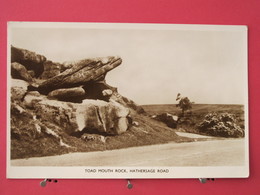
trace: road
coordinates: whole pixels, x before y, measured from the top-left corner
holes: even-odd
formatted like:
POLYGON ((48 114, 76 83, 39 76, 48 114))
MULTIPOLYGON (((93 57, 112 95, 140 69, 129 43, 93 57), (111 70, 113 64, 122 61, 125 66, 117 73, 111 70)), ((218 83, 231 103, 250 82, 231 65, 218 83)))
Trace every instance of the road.
POLYGON ((186 166, 235 166, 244 165, 245 155, 245 143, 244 139, 224 139, 220 140, 215 140, 201 141, 186 143, 170 143, 158 145, 154 145, 106 151, 79 153, 72 153, 63 155, 46 157, 12 160, 11 163, 12 166, 113 166, 186 166))
POLYGON ((180 132, 176 131, 176 134, 183 137, 194 138, 210 138, 214 139, 214 137, 210 136, 201 135, 192 133, 180 132))

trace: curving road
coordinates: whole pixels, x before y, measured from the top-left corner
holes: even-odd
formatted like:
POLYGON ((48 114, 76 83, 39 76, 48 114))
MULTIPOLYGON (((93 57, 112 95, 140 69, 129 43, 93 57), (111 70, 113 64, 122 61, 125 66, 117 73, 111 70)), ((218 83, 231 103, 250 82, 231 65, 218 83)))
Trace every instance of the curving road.
POLYGON ((12 166, 235 166, 244 165, 245 161, 245 139, 223 139, 221 140, 213 140, 184 143, 172 143, 129 148, 116 150, 94 152, 80 153, 72 153, 63 155, 46 157, 24 159, 12 160, 11 163, 12 166))

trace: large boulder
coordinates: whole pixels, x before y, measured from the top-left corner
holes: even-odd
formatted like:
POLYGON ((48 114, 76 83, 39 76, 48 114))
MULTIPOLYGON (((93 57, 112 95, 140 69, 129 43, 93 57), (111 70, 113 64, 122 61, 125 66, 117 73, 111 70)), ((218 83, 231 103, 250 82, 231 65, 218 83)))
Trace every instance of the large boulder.
POLYGON ((34 108, 37 103, 43 100, 46 100, 47 98, 46 96, 42 95, 37 91, 29 91, 29 93, 28 91, 24 97, 23 102, 23 104, 28 108, 34 108))
POLYGON ((59 127, 68 134, 72 134, 77 132, 88 133, 96 133, 103 134, 116 135, 120 134, 124 132, 128 129, 128 122, 129 110, 116 102, 107 102, 99 100, 85 100, 80 104, 77 103, 63 102, 55 100, 51 100, 45 99, 41 100, 36 95, 33 100, 32 96, 31 102, 37 102, 37 104, 29 104, 30 106, 34 105, 34 111, 37 119, 48 126, 49 125, 54 125, 59 127))
POLYGON ((72 68, 66 70, 60 74, 47 80, 39 85, 39 89, 43 94, 47 94, 51 91, 61 88, 77 87, 78 86, 83 85, 91 81, 97 81, 102 80, 104 79, 107 72, 120 65, 122 61, 121 58, 117 57, 108 57, 104 58, 98 58, 81 60, 73 65, 72 68))
POLYGON ((14 101, 22 101, 24 97, 27 92, 27 89, 29 85, 29 83, 25 81, 17 79, 11 79, 11 100, 14 101))
POLYGON ((32 81, 32 77, 28 72, 26 68, 22 65, 16 62, 12 62, 14 63, 11 63, 11 74, 12 78, 25 80, 26 81, 30 82, 32 81))
POLYGON ((63 102, 55 100, 50 100, 46 99, 41 101, 38 101, 40 99, 36 96, 34 100, 31 101, 37 101, 37 104, 34 104, 34 111, 36 115, 36 118, 40 120, 42 122, 47 125, 50 125, 48 124, 59 126, 65 132, 69 134, 79 130, 78 129, 78 128, 76 120, 76 115, 77 105, 73 104, 74 103, 63 102))
POLYGON ((82 139, 88 142, 89 141, 97 141, 102 143, 106 143, 106 137, 102 135, 96 134, 91 134, 85 133, 81 136, 81 140, 82 139))
POLYGON ((102 133, 106 134, 115 135, 120 134, 126 131, 128 128, 129 122, 128 124, 129 109, 128 109, 116 102, 107 102, 99 100, 84 100, 81 106, 78 107, 77 112, 77 120, 78 126, 80 131, 84 130, 86 131, 102 133))
POLYGON ((46 57, 42 55, 37 54, 28 50, 15 47, 11 46, 11 62, 17 62, 25 66, 27 70, 32 70, 35 72, 35 76, 37 77, 40 76, 44 69, 43 67, 43 63, 46 61, 46 57))
POLYGON ((178 120, 178 116, 173 115, 168 113, 161 113, 163 114, 156 115, 151 118, 153 118, 164 123, 169 127, 173 128, 177 128, 178 120))
POLYGON ((48 98, 53 99, 57 99, 63 101, 78 102, 82 101, 81 100, 85 95, 85 90, 81 87, 76 87, 74 88, 56 89, 48 94, 48 98))

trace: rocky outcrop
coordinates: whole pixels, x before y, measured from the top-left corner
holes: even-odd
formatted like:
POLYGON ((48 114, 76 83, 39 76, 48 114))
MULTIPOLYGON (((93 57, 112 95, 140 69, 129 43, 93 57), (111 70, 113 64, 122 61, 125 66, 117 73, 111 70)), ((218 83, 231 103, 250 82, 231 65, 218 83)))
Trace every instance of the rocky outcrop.
POLYGON ((88 131, 98 132, 104 134, 117 135, 125 132, 128 128, 129 123, 128 122, 128 118, 127 118, 130 112, 127 108, 123 106, 116 102, 106 102, 98 100, 97 101, 91 100, 84 100, 81 106, 78 107, 76 117, 77 115, 77 123, 80 131, 84 130, 90 132, 88 131))
POLYGON ((17 79, 11 79, 11 102, 18 101, 22 101, 24 97, 27 92, 27 89, 29 85, 29 83, 25 81, 17 79))
MULTIPOLYGON (((50 100, 46 99, 47 100, 42 100, 40 101, 36 104, 34 104, 34 111, 36 118, 46 125, 46 126, 53 125, 60 127, 63 131, 69 134, 74 133, 72 132, 78 131, 78 128, 76 120, 76 113, 77 107, 72 103, 63 102, 54 100, 50 100)), ((38 101, 37 97, 34 101, 38 101)))
POLYGON ((145 111, 142 107, 138 105, 133 101, 128 98, 125 97, 121 95, 117 92, 114 92, 110 98, 110 99, 115 101, 126 107, 130 108, 139 114, 141 114, 145 113, 145 111))
POLYGON ((96 134, 92 134, 84 133, 81 137, 81 139, 87 142, 92 141, 97 141, 102 143, 106 143, 106 137, 101 135, 96 134))
POLYGON ((41 79, 48 79, 56 76, 60 74, 61 70, 61 66, 63 66, 59 63, 55 63, 51 61, 47 60, 49 61, 44 62, 43 64, 44 70, 42 74, 41 75, 41 79))
POLYGON ((75 87, 76 86, 87 84, 88 82, 102 80, 104 79, 107 72, 120 65, 122 61, 121 58, 117 57, 109 57, 105 58, 101 58, 89 59, 82 60, 74 64, 72 68, 66 70, 60 74, 45 81, 39 85, 39 90, 43 93, 48 93, 52 90, 63 88, 75 87))
POLYGON ((97 133, 111 135, 117 135, 123 133, 127 130, 129 125, 128 118, 130 110, 116 102, 107 102, 99 100, 84 100, 82 104, 75 103, 63 102, 55 100, 50 100, 45 97, 40 95, 34 94, 31 92, 26 95, 24 99, 24 106, 33 110, 33 115, 40 121, 47 126, 51 124, 57 126, 61 129, 68 134, 72 134, 79 131, 93 133, 97 133))
POLYGON ((11 72, 12 78, 26 80, 24 81, 32 82, 32 77, 24 66, 16 62, 15 62, 11 64, 11 72))
POLYGON ((80 61, 62 64, 50 61, 43 56, 27 50, 18 48, 11 46, 11 74, 12 78, 11 85, 11 125, 12 151, 16 151, 11 155, 21 157, 25 153, 30 156, 31 153, 37 153, 27 144, 32 142, 34 146, 43 144, 43 149, 47 144, 56 148, 75 150, 69 145, 78 145, 73 141, 68 142, 68 140, 79 139, 84 143, 91 141, 97 141, 104 144, 107 136, 114 135, 119 135, 125 132, 132 126, 137 126, 129 115, 143 110, 131 100, 120 95, 115 87, 108 85, 105 80, 106 73, 123 63, 120 57, 110 57, 86 59, 80 61))
POLYGON ((42 124, 49 126, 57 126, 65 132, 69 134, 79 131, 94 131, 103 134, 107 134, 114 135, 124 133, 128 128, 128 121, 129 109, 116 102, 109 99, 117 89, 106 84, 104 79, 107 72, 121 64, 122 60, 118 57, 111 57, 87 59, 63 65, 49 61, 43 56, 27 50, 18 48, 11 46, 12 77, 17 78, 12 80, 11 94, 12 102, 16 101, 16 108, 29 109, 31 114, 42 124), (40 68, 45 68, 41 75, 36 71, 40 68), (37 74, 35 77, 32 71, 37 74))
POLYGON ((43 67, 43 63, 46 61, 46 57, 42 55, 40 55, 25 49, 18 48, 11 46, 11 62, 17 62, 21 64, 26 67, 27 70, 31 70, 35 72, 36 77, 39 77, 42 73, 44 69, 43 67))
POLYGON ((30 109, 34 109, 35 105, 39 104, 37 103, 43 100, 45 100, 48 98, 45 96, 40 94, 39 92, 35 91, 30 91, 28 92, 27 92, 23 99, 23 103, 22 101, 23 105, 24 105, 28 108, 30 109))
POLYGON ((106 83, 105 78, 107 72, 120 65, 122 61, 119 57, 110 57, 86 59, 74 62, 68 62, 63 64, 50 61, 43 56, 27 50, 18 48, 12 46, 12 67, 19 67, 14 70, 22 70, 19 75, 24 75, 22 76, 12 76, 15 78, 26 80, 31 84, 27 87, 29 91, 37 91, 44 95, 48 95, 48 98, 55 99, 63 101, 80 103, 85 99, 103 100, 108 102, 113 100, 142 114, 144 111, 141 107, 137 105, 131 100, 122 96, 117 92, 117 88, 111 86, 106 83), (42 66, 44 70, 40 75, 35 75, 35 69, 29 69, 34 66, 37 67, 42 66))

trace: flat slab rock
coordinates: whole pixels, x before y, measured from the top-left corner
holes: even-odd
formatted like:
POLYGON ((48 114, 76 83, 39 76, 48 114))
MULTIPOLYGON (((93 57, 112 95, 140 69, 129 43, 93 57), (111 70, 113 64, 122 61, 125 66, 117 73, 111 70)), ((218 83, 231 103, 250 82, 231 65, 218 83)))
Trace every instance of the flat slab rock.
POLYGON ((53 91, 48 94, 48 98, 53 99, 64 100, 68 100, 72 102, 74 101, 72 100, 78 99, 76 98, 83 97, 85 94, 85 90, 81 87, 75 87, 73 88, 57 89, 53 91))
POLYGON ((98 58, 88 59, 82 60, 74 64, 73 64, 72 68, 66 70, 60 74, 47 80, 39 85, 39 90, 43 93, 47 94, 51 91, 57 89, 64 88, 77 87, 85 84, 90 81, 96 81, 103 78, 104 79, 106 73, 111 70, 120 65, 122 61, 121 58, 117 57, 107 57, 105 58, 98 58))

